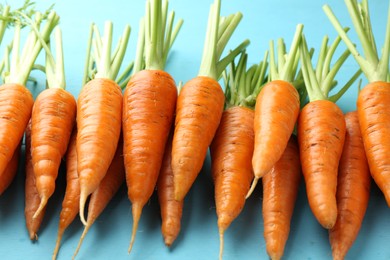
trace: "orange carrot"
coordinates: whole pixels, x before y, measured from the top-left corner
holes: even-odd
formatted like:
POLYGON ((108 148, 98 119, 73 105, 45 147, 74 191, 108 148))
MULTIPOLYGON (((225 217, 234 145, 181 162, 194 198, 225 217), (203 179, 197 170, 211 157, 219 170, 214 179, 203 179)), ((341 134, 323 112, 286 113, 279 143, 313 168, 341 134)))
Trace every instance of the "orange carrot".
MULTIPOLYGON (((301 34, 304 26, 300 23, 297 27, 294 38, 291 45, 291 49, 286 60, 285 55, 279 60, 278 69, 275 62, 273 41, 270 42, 270 77, 271 81, 265 84, 257 97, 256 101, 254 125, 255 141, 252 163, 255 177, 248 195, 248 198, 253 191, 259 179, 269 172, 274 165, 281 157, 292 133, 300 110, 300 103, 299 94, 295 86, 292 84, 295 79, 295 72, 298 66, 295 66, 301 34)), ((279 40, 278 53, 285 48, 283 40, 279 40)))
POLYGON ((254 134, 253 127, 254 111, 248 108, 240 106, 234 106, 224 111, 222 117, 221 122, 210 148, 212 165, 212 172, 215 188, 215 198, 216 208, 220 238, 220 259, 222 259, 223 247, 223 237, 226 230, 243 209, 245 202, 245 197, 250 187, 253 176, 251 160, 253 154, 254 134))
POLYGON ((62 237, 67 227, 72 223, 74 219, 77 215, 79 211, 80 186, 79 184, 77 168, 77 157, 76 142, 77 130, 74 130, 71 136, 67 150, 66 157, 66 189, 59 218, 59 223, 58 230, 57 239, 52 259, 56 259, 60 246, 62 237))
POLYGON ((168 0, 151 0, 146 2, 145 20, 148 16, 151 21, 140 22, 140 38, 145 40, 139 42, 136 60, 136 64, 145 64, 144 68, 136 66, 133 75, 127 85, 124 94, 123 115, 124 151, 124 160, 126 172, 126 180, 128 191, 128 196, 132 204, 133 226, 129 249, 129 253, 134 243, 138 225, 143 208, 154 192, 163 159, 164 149, 173 121, 177 97, 177 91, 174 79, 164 70, 169 50, 182 24, 181 19, 172 33, 174 12, 172 11, 168 20, 167 18, 168 0))
POLYGON ((11 159, 6 168, 2 174, 0 174, 0 196, 7 189, 12 182, 16 175, 17 174, 20 156, 20 149, 21 145, 19 142, 19 147, 15 150, 14 154, 11 159))
POLYGON ((101 182, 98 188, 91 195, 89 203, 88 210, 87 224, 85 227, 75 252, 73 256, 73 260, 75 258, 88 231, 98 217, 103 211, 113 197, 117 192, 125 180, 125 172, 123 159, 122 155, 123 147, 122 137, 118 144, 116 152, 113 160, 111 163, 106 175, 101 182))
POLYGON ((174 178, 175 200, 182 201, 190 189, 201 169, 207 153, 208 148, 216 132, 221 119, 224 107, 224 94, 217 80, 227 66, 249 43, 249 41, 245 41, 220 61, 223 50, 242 17, 241 13, 232 14, 221 20, 220 13, 220 0, 215 0, 210 9, 206 39, 204 47, 202 60, 198 76, 187 82, 183 87, 178 97, 176 108, 175 128, 172 147, 172 167, 174 178), (224 31, 222 38, 222 28, 229 28, 224 31))
POLYGON ((165 147, 164 157, 163 159, 157 184, 157 190, 159 202, 161 213, 162 224, 161 229, 164 240, 166 246, 170 247, 176 239, 180 231, 181 227, 181 221, 183 206, 183 201, 176 201, 174 197, 173 174, 171 166, 172 138, 171 134, 165 147))
POLYGON ((331 68, 330 63, 335 51, 341 40, 338 36, 331 46, 327 46, 329 37, 325 36, 320 50, 320 54, 315 74, 304 34, 302 36, 300 49, 302 70, 306 88, 309 96, 310 102, 301 110, 298 121, 298 137, 302 170, 306 185, 307 196, 311 210, 318 221, 323 227, 329 229, 333 227, 337 218, 337 212, 336 193, 338 166, 344 144, 346 128, 344 116, 341 110, 335 103, 360 75, 360 70, 356 72, 348 82, 334 96, 329 96, 330 91, 334 85, 332 83, 337 72, 350 54, 348 50, 344 52, 331 68))
POLYGON ((298 191, 301 175, 299 151, 297 139, 292 135, 282 156, 269 173, 264 176, 262 180, 263 184, 263 208, 262 208, 264 224, 264 236, 266 244, 266 249, 270 259, 276 260, 282 258, 284 250, 289 234, 290 228, 290 224, 298 191))
POLYGON ((37 233, 42 222, 45 213, 46 207, 41 210, 39 215, 34 218, 32 217, 38 208, 41 200, 36 188, 32 161, 31 154, 31 120, 26 129, 25 142, 25 173, 26 177, 25 184, 25 217, 27 229, 31 240, 37 240, 38 238, 37 233))
MULTIPOLYGON (((117 82, 115 81, 125 52, 130 32, 130 27, 126 26, 121 40, 117 48, 118 52, 115 57, 111 58, 112 26, 112 22, 105 22, 104 43, 95 24, 92 26, 90 35, 89 46, 94 42, 93 47, 101 46, 94 51, 99 55, 94 55, 95 61, 90 58, 91 47, 87 53, 86 66, 89 66, 95 62, 97 66, 97 72, 94 77, 88 83, 84 85, 79 95, 77 103, 77 122, 78 130, 77 139, 78 171, 80 186, 80 197, 79 212, 82 223, 86 226, 86 221, 84 217, 84 209, 86 201, 89 195, 95 191, 104 177, 114 157, 121 131, 122 113, 122 94, 121 89, 117 82), (93 37, 92 31, 95 31, 95 37, 93 37)), ((87 75, 85 75, 84 81, 86 81, 87 75)))
POLYGON ((338 216, 335 226, 329 232, 329 238, 332 249, 333 259, 338 260, 344 259, 350 247, 351 247, 357 236, 363 220, 368 204, 369 199, 371 178, 366 157, 358 120, 358 115, 355 110, 354 112, 350 112, 345 115, 346 125, 346 137, 342 155, 340 160, 336 199, 337 197, 338 216))
POLYGON ((55 33, 55 37, 57 60, 57 65, 52 57, 50 49, 46 49, 48 58, 46 60, 46 71, 48 88, 41 92, 36 99, 33 107, 31 119, 31 151, 36 187, 41 199, 40 207, 37 210, 35 216, 39 215, 39 211, 46 205, 48 200, 54 192, 55 188, 55 181, 57 177, 61 161, 66 152, 76 117, 76 101, 72 94, 65 90, 65 81, 61 29, 57 27, 55 33))
POLYGON ((390 208, 390 170, 388 166, 390 163, 390 151, 389 138, 388 134, 390 130, 390 108, 388 105, 390 98, 390 75, 389 71, 390 49, 390 7, 388 11, 385 39, 381 51, 381 55, 379 55, 371 23, 368 1, 347 0, 345 2, 359 40, 363 53, 359 53, 358 49, 348 36, 328 5, 324 5, 323 9, 336 30, 350 51, 369 82, 359 93, 357 103, 357 109, 362 137, 371 174, 376 183, 383 193, 390 208))

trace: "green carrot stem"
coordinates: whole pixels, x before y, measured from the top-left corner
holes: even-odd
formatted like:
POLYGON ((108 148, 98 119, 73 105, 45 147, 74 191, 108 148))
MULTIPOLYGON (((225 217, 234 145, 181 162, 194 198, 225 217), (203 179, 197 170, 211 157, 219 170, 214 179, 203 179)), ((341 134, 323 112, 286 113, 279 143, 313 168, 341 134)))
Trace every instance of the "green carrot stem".
MULTIPOLYGON (((355 73, 347 83, 335 94, 329 97, 328 100, 332 101, 333 102, 337 102, 359 77, 361 75, 362 71, 360 69, 355 72, 355 73)), ((360 86, 360 83, 359 84, 360 86)))
POLYGON ((89 77, 89 73, 91 69, 90 67, 92 62, 92 58, 91 53, 92 44, 93 36, 94 25, 93 23, 90 27, 89 37, 88 38, 87 49, 86 53, 87 55, 85 60, 84 71, 82 81, 82 86, 84 86, 88 81, 89 77))

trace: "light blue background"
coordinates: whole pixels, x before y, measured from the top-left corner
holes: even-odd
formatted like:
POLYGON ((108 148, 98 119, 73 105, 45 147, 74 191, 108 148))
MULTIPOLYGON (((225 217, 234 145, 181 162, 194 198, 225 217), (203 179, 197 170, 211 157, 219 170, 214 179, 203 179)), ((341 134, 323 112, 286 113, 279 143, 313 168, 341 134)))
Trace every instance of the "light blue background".
MULTIPOLYGON (((94 225, 87 236, 77 258, 80 259, 218 259, 219 241, 215 210, 212 180, 210 174, 210 161, 207 160, 203 169, 186 199, 182 221, 182 229, 179 237, 171 249, 165 247, 161 235, 159 209, 156 196, 153 196, 148 205, 144 209, 133 250, 131 254, 127 254, 132 224, 130 205, 124 186, 120 191, 94 225)), ((270 39, 285 38, 288 47, 295 30, 296 24, 302 22, 305 26, 304 31, 310 46, 319 47, 323 36, 327 33, 333 40, 336 34, 321 8, 324 3, 329 3, 344 26, 352 26, 342 0, 317 1, 298 0, 252 1, 222 0, 222 16, 241 10, 244 17, 227 48, 231 48, 246 38, 252 40, 248 50, 250 63, 256 63, 262 58, 270 39)), ((56 2, 55 10, 60 14, 64 41, 67 87, 77 97, 81 84, 89 26, 94 20, 101 29, 105 20, 109 19, 114 22, 115 40, 122 31, 125 23, 129 23, 132 27, 131 37, 125 63, 134 58, 139 19, 144 15, 144 1, 134 0, 129 1, 121 0, 101 1, 69 0, 56 2)), ((65 188, 64 171, 61 171, 54 196, 50 199, 44 221, 39 233, 39 240, 34 243, 30 241, 25 227, 24 212, 24 176, 22 166, 16 180, 8 190, 0 197, 0 255, 2 259, 50 259, 53 252, 57 231, 59 213, 65 188)), ((198 74, 203 45, 208 12, 211 0, 190 1, 186 0, 170 0, 170 9, 176 10, 176 17, 183 17, 185 22, 174 46, 166 68, 177 81, 186 81, 198 74)), ((248 201, 242 213, 226 232, 224 259, 266 259, 261 210, 262 198, 260 184, 248 201)), ((331 259, 331 252, 326 231, 315 220, 309 208, 302 183, 292 222, 290 237, 285 250, 285 259, 331 259)), ((390 259, 390 248, 388 244, 390 237, 390 212, 381 193, 376 186, 373 186, 368 210, 359 236, 350 251, 347 259, 390 259)), ((370 0, 372 20, 378 44, 383 45, 388 5, 388 1, 380 0, 370 0)), ((62 246, 59 253, 59 259, 71 259, 82 231, 82 226, 77 218, 64 235, 62 246)), ((357 90, 356 83, 338 103, 345 112, 355 109, 357 90)), ((351 57, 336 77, 342 84, 358 67, 351 57)), ((33 90, 35 94, 44 88, 44 81, 40 73, 34 72, 33 75, 41 79, 38 86, 33 90)), ((52 1, 40 1, 38 6, 45 7, 52 1)), ((17 6, 21 1, 8 1, 17 6)), ((350 33, 352 38, 356 40, 355 33, 350 33)), ((341 44, 341 51, 345 47, 341 44)))

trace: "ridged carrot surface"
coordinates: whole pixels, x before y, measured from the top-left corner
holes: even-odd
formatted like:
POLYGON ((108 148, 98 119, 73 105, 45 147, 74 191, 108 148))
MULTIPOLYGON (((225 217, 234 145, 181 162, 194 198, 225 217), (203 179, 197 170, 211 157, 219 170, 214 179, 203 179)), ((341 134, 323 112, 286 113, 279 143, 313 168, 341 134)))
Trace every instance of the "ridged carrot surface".
POLYGON ((309 103, 301 110, 298 122, 298 137, 300 152, 301 165, 306 185, 307 195, 310 207, 315 217, 323 227, 329 229, 333 227, 336 221, 337 215, 336 190, 337 184, 338 165, 342 151, 345 137, 346 127, 343 113, 335 103, 327 100, 317 100, 309 103))
POLYGON ((358 115, 356 111, 354 112, 350 112, 345 115, 346 125, 346 137, 342 155, 340 160, 338 177, 337 192, 338 216, 335 226, 328 232, 334 260, 343 260, 356 238, 360 229, 369 202, 371 178, 370 174, 359 125, 358 115))
POLYGON ((202 76, 199 76, 185 83, 178 97, 176 111, 175 128, 172 147, 172 168, 174 176, 174 181, 175 199, 179 201, 183 200, 195 180, 201 169, 207 153, 208 148, 211 143, 219 125, 222 115, 225 97, 221 87, 217 81, 211 78, 202 76))
POLYGON ((293 135, 289 140, 284 152, 281 157, 270 171, 262 178, 263 188, 263 204, 262 209, 264 225, 264 235, 267 252, 270 258, 274 260, 282 258, 290 230, 290 224, 294 209, 295 202, 297 197, 301 175, 301 170, 298 144, 296 139, 293 135))

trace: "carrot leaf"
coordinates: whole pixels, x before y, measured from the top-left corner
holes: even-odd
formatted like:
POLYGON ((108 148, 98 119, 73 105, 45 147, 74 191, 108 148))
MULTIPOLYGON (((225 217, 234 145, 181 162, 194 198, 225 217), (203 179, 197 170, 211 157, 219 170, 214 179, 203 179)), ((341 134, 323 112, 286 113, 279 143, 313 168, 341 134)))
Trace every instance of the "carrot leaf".
POLYGON ((390 52, 390 7, 389 5, 384 48, 383 46, 381 57, 379 58, 370 20, 368 4, 367 0, 360 2, 356 0, 345 0, 346 5, 356 32, 363 49, 363 52, 365 57, 361 56, 356 47, 342 27, 340 23, 331 9, 328 5, 323 5, 323 10, 338 33, 356 60, 369 82, 378 81, 388 81, 390 52))
POLYGON ((229 40, 242 18, 242 14, 238 12, 225 17, 220 16, 221 0, 215 0, 215 2, 211 5, 209 14, 202 58, 200 68, 198 75, 201 76, 207 76, 212 78, 218 80, 225 69, 234 58, 249 44, 249 40, 245 41, 238 46, 235 51, 231 52, 221 59, 222 54, 229 40))

